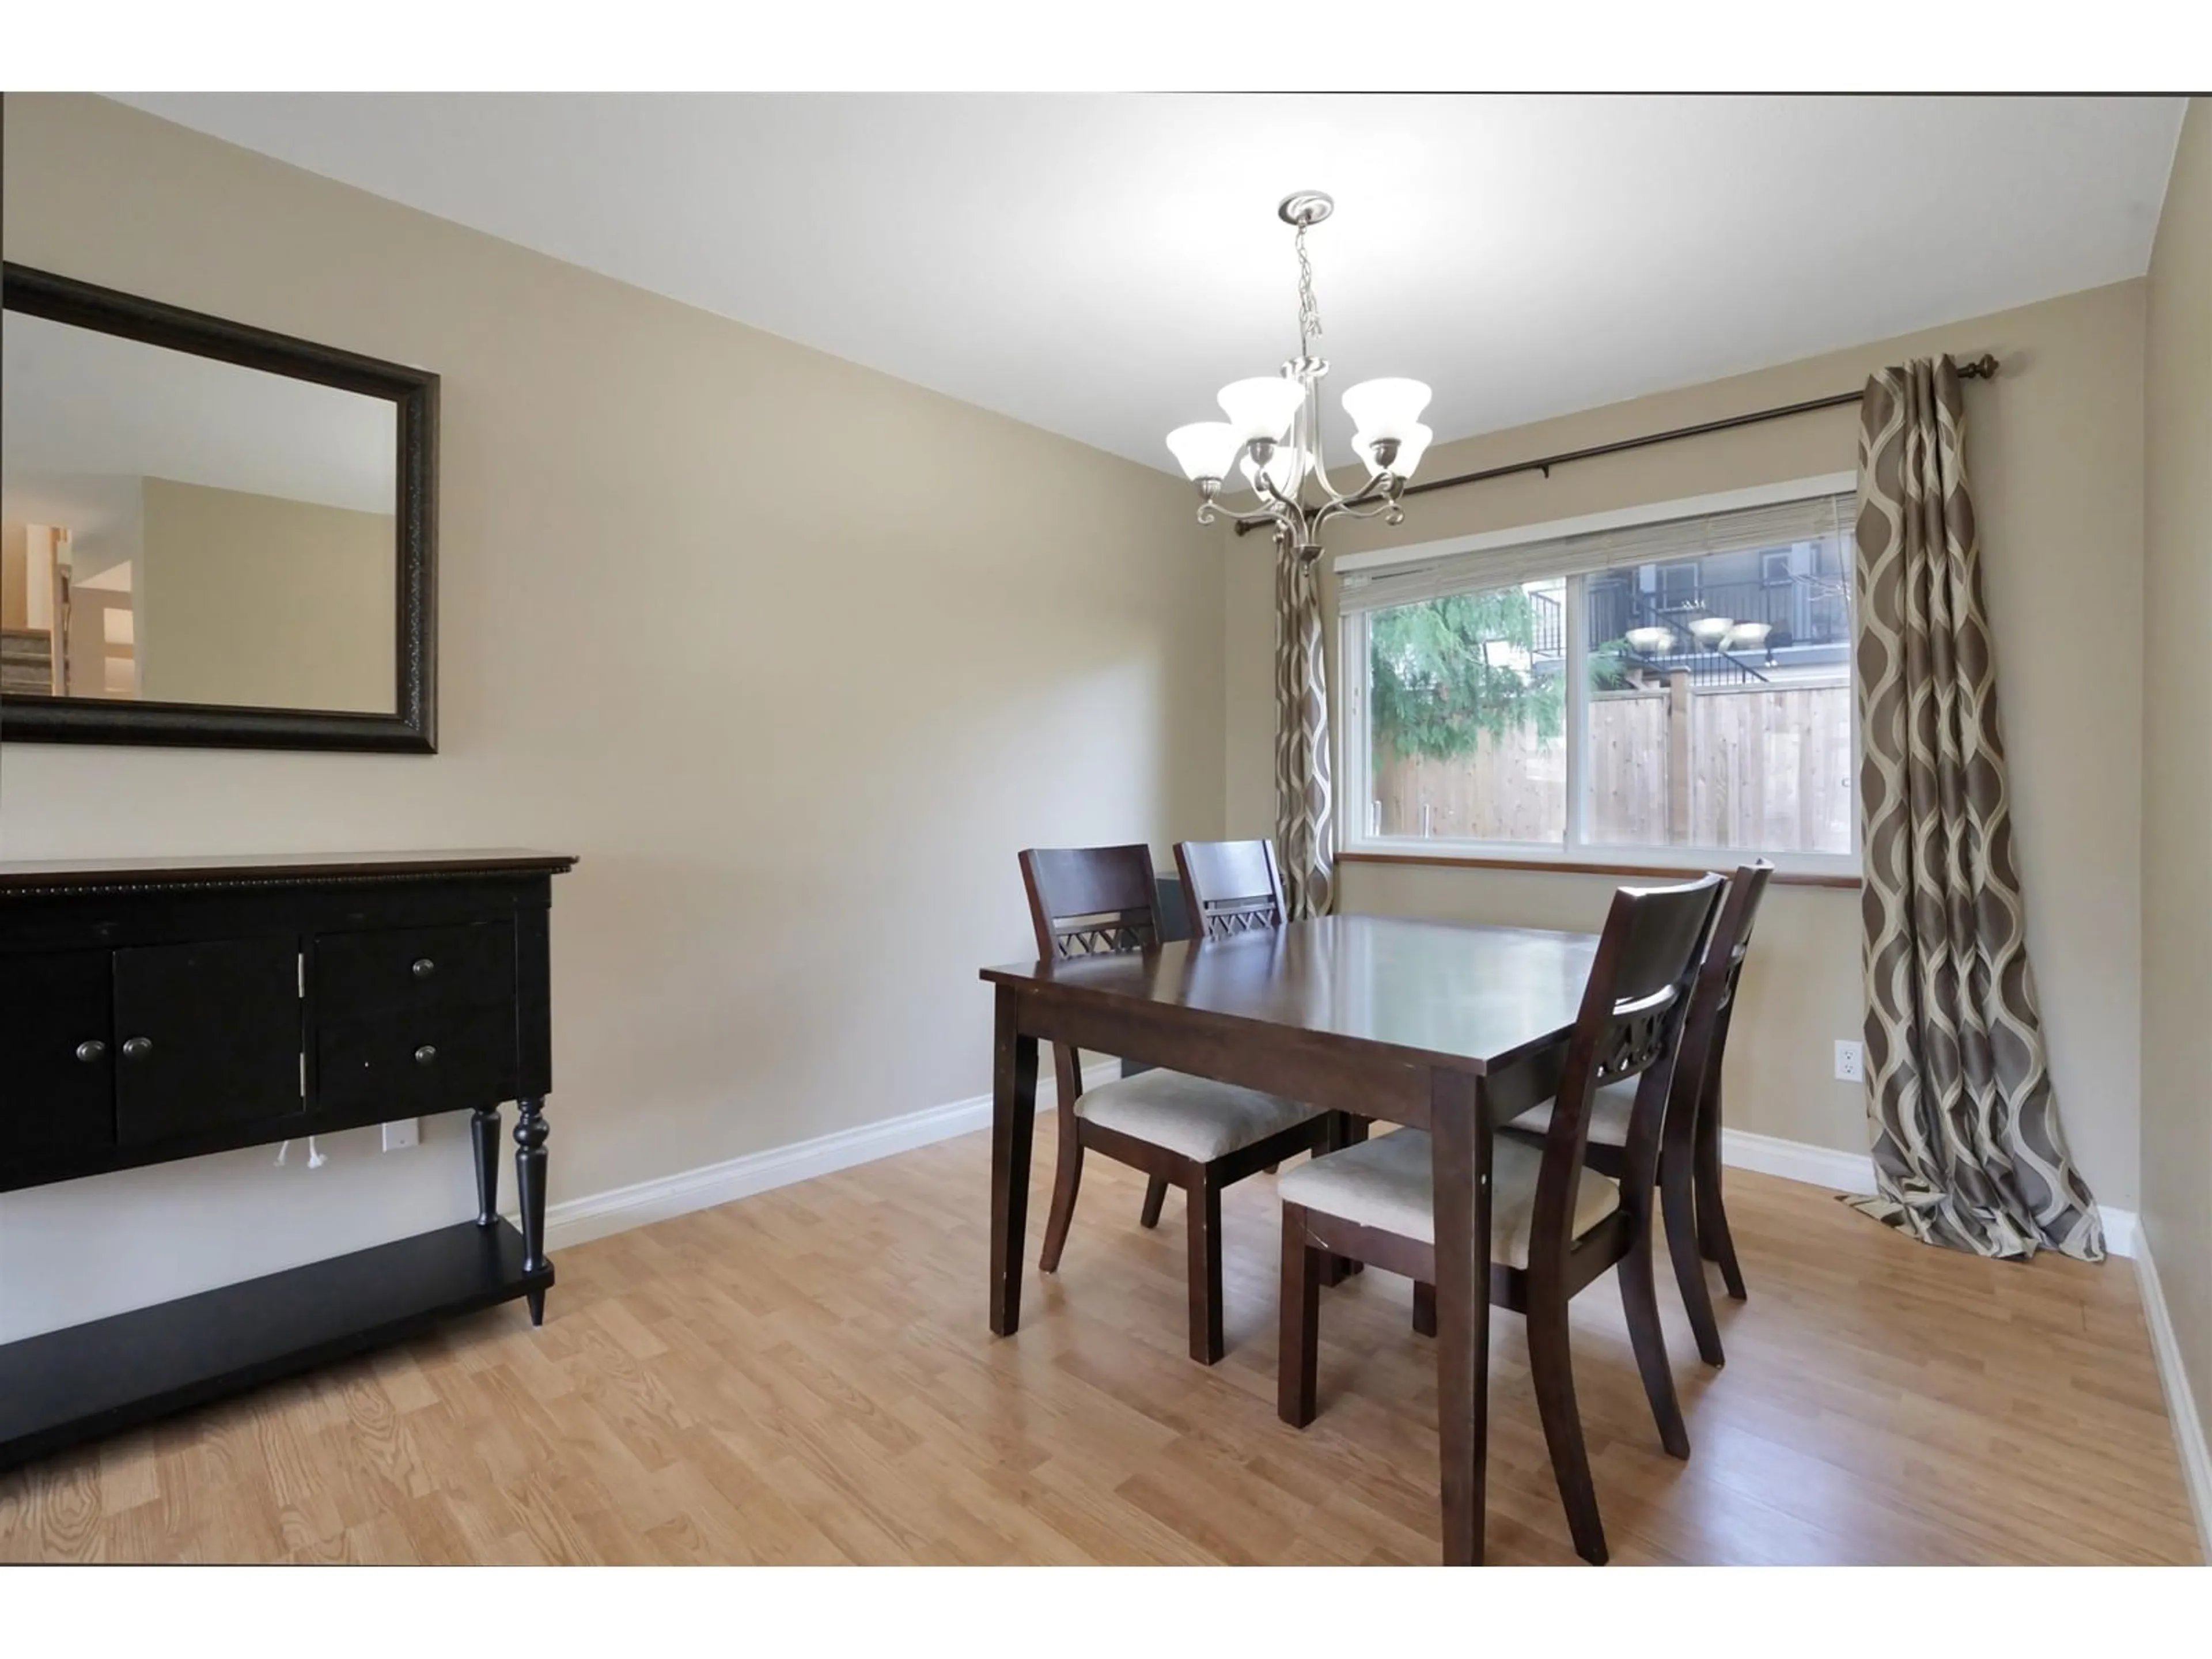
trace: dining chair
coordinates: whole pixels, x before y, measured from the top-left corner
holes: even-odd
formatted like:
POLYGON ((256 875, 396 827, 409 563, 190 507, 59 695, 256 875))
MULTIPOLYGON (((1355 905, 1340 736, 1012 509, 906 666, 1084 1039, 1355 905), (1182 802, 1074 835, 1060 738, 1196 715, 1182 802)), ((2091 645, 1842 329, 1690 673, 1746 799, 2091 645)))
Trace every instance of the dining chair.
MULTIPOLYGON (((1181 842, 1173 849, 1194 937, 1208 943, 1284 927, 1288 915, 1272 841, 1262 839, 1230 842, 1181 842)), ((1337 1113, 1329 1145, 1333 1149, 1365 1139, 1370 1120, 1337 1113)), ((1142 1224, 1156 1225, 1167 1183, 1153 1176, 1147 1190, 1142 1224)), ((1332 1256, 1324 1269, 1324 1283, 1332 1286, 1362 1268, 1359 1263, 1332 1256)))
MULTIPOLYGON (((1651 1215, 1660 1123, 1682 1033, 1690 985, 1723 882, 1715 874, 1694 882, 1663 889, 1620 889, 1614 896, 1564 1059, 1549 1130, 1540 1151, 1501 1134, 1492 1141, 1489 1302, 1524 1314, 1534 1389, 1553 1469, 1577 1553, 1601 1565, 1607 1556, 1575 1396, 1567 1307, 1574 1294, 1614 1267, 1638 1370, 1666 1451, 1686 1459, 1690 1449, 1660 1326, 1653 1274, 1651 1215), (1611 1177, 1587 1166, 1583 1148, 1597 1088, 1638 1077, 1625 1175, 1611 1177)), ((1319 1295, 1324 1253, 1350 1256, 1433 1286, 1437 1270, 1430 1136, 1402 1128, 1290 1170, 1279 1183, 1284 1208, 1278 1415, 1295 1427, 1308 1425, 1316 1412, 1319 1295)))
MULTIPOLYGON (((1043 1273, 1057 1273, 1071 1224, 1086 1151, 1096 1151, 1185 1192, 1188 1207, 1189 1352, 1203 1364, 1214 1364, 1224 1354, 1220 1199, 1225 1187, 1297 1153, 1326 1150, 1334 1127, 1331 1115, 1279 1097, 1161 1068, 1151 1068, 1084 1090, 1077 1054, 1069 1045, 1054 1044, 1058 1151, 1054 1191, 1040 1261, 1043 1273)), ((1024 850, 1019 856, 1041 958, 1054 960, 1159 946, 1153 867, 1148 847, 1024 850)), ((1148 1225, 1158 1219, 1158 1207, 1147 1199, 1148 1225)))
POLYGON ((1173 850, 1195 936, 1214 941, 1248 932, 1283 927, 1287 913, 1272 842, 1261 839, 1234 842, 1181 842, 1173 850))
MULTIPOLYGON (((1735 997, 1756 915, 1774 866, 1764 858, 1738 868, 1730 878, 1692 989, 1679 1053, 1662 1121, 1657 1182, 1669 1254, 1702 1360, 1717 1368, 1726 1359, 1703 1267, 1707 1259, 1717 1262, 1730 1297, 1743 1301, 1746 1292, 1722 1200, 1720 1144, 1723 1060, 1735 997)), ((1617 1180, 1626 1175, 1636 1088, 1624 1082, 1600 1085, 1591 1105, 1585 1157, 1592 1167, 1617 1180)), ((1553 1103, 1547 1101, 1515 1119, 1501 1133, 1540 1146, 1548 1133, 1553 1103)))

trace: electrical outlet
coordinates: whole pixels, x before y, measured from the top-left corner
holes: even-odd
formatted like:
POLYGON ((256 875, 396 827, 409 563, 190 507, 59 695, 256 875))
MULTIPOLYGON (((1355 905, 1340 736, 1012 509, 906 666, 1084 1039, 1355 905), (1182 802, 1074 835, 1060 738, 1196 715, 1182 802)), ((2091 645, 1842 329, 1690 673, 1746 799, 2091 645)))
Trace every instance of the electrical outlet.
POLYGON ((1853 1083, 1863 1081, 1863 1044, 1859 1041, 1838 1040, 1834 1042, 1834 1075, 1837 1080, 1853 1083))
POLYGON ((387 1152, 416 1147, 419 1143, 419 1119, 410 1118, 382 1124, 382 1150, 387 1152))

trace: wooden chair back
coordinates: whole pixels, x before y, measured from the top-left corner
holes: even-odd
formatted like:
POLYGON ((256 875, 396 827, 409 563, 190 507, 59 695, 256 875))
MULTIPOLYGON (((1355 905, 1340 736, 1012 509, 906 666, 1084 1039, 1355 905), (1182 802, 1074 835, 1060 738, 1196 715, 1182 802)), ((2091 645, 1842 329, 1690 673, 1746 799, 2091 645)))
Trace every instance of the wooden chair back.
MULTIPOLYGON (((1019 856, 1040 959, 1062 960, 1090 955, 1157 948, 1161 941, 1153 866, 1149 846, 1139 844, 1104 848, 1024 849, 1019 856)), ((1080 1069, 1075 1049, 1066 1044, 1054 1044, 1053 1050, 1059 1110, 1071 1114, 1080 1091, 1080 1069)))
POLYGON ((1755 920, 1774 865, 1762 859, 1739 867, 1729 879, 1692 989, 1662 1130, 1662 1145, 1686 1154, 1693 1145, 1702 1117, 1716 1097, 1728 1031, 1755 920))
POLYGON ((1709 969, 1715 966, 1714 951, 1725 945, 1725 959, 1718 963, 1720 988, 1716 1005, 1723 1027, 1733 1006, 1760 902, 1774 868, 1771 860, 1762 859, 1739 867, 1731 878, 1729 893, 1715 926, 1714 948, 1709 951, 1709 969))
POLYGON ((1160 942, 1153 866, 1149 847, 1139 844, 1094 848, 1027 849, 1019 854, 1040 957, 1049 960, 1158 946, 1160 942))
POLYGON ((1658 1135, 1696 977, 1723 885, 1723 877, 1711 873, 1693 882, 1658 889, 1621 888, 1616 892, 1591 969, 1555 1099, 1538 1182, 1529 1261, 1535 1271, 1540 1258, 1563 1262, 1571 1245, 1574 1194, 1582 1176, 1592 1098, 1598 1086, 1640 1077, 1632 1116, 1623 1184, 1623 1205, 1635 1224, 1649 1224, 1650 1189, 1657 1170, 1658 1135))
POLYGON ((1195 939, 1212 940, 1285 926, 1286 912, 1279 873, 1271 842, 1263 839, 1236 842, 1182 842, 1174 850, 1195 939))

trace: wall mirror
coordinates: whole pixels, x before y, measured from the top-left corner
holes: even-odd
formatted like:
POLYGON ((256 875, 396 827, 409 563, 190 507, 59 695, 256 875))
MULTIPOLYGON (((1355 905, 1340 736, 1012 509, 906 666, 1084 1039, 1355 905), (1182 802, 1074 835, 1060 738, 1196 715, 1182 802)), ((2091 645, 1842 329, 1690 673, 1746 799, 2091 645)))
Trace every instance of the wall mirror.
POLYGON ((0 740, 434 751, 436 375, 8 264, 0 276, 0 740))

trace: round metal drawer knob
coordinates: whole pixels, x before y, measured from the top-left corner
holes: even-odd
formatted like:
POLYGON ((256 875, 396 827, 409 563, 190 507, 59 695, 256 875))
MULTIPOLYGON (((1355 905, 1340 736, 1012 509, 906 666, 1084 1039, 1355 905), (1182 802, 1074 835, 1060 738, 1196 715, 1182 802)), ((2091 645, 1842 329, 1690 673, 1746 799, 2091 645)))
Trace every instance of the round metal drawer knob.
POLYGON ((151 1052, 154 1046, 150 1038, 143 1036, 135 1036, 125 1041, 122 1045, 121 1053, 125 1058, 135 1060, 142 1058, 151 1052))
POLYGON ((414 1058, 419 1064, 428 1065, 434 1061, 436 1054, 436 1050, 434 1045, 426 1044, 419 1047, 414 1051, 414 1058))
POLYGON ((410 964, 410 972, 414 977, 420 979, 428 978, 434 970, 434 961, 428 957, 416 959, 410 964))
POLYGON ((95 1063, 103 1058, 106 1052, 106 1044, 103 1042, 96 1039, 82 1042, 75 1048, 75 1056, 79 1061, 88 1064, 95 1063))

